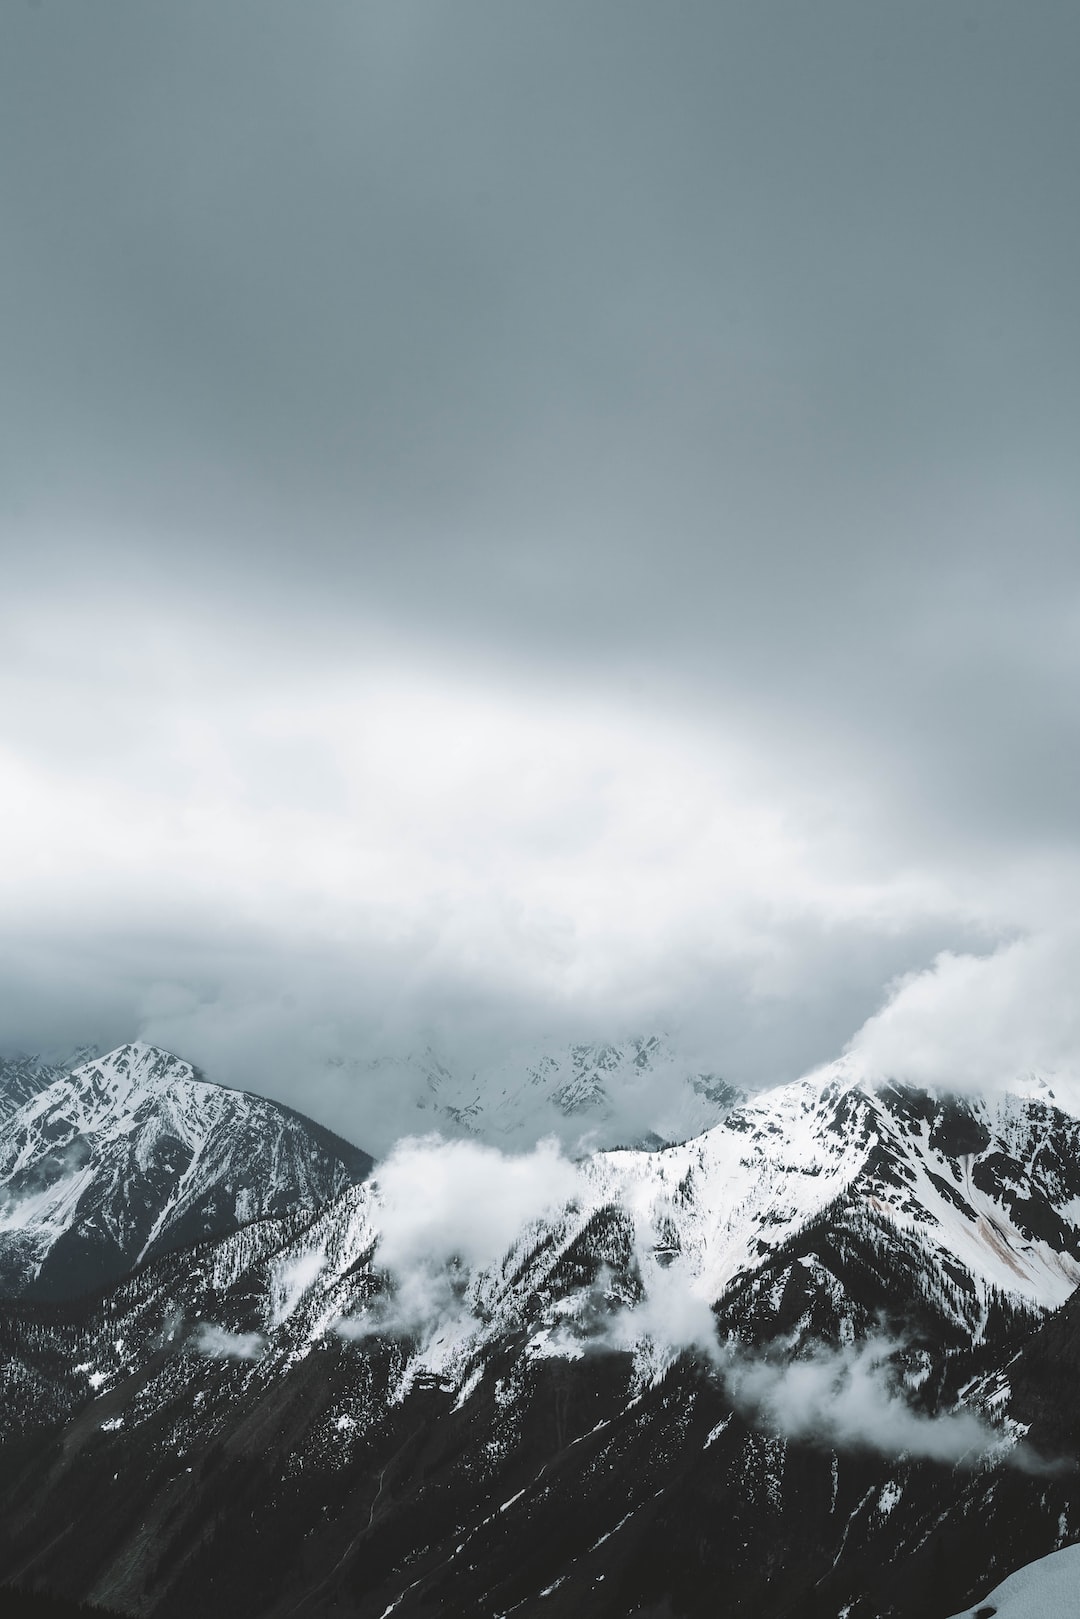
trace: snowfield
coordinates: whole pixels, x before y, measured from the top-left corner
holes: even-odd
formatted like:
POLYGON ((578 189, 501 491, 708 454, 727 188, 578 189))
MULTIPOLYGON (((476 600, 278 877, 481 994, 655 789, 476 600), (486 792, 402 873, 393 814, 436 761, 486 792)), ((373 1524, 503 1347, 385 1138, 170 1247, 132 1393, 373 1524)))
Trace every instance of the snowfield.
POLYGON ((1080 1546, 1074 1545, 1058 1550, 1019 1569, 972 1607, 951 1619, 993 1619, 1075 1619, 1080 1612, 1080 1546))

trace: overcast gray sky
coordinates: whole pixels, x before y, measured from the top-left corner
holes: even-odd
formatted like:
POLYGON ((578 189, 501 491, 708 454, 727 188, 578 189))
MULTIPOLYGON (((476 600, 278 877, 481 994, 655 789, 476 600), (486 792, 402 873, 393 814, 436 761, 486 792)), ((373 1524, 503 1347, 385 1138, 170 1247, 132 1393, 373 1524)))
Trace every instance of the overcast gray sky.
POLYGON ((520 3, 40 0, 0 14, 0 293, 2 297, 0 1045, 37 1048, 146 1034, 235 1080, 284 1096, 364 1140, 366 1119, 393 1102, 326 1079, 324 1060, 433 1041, 473 1062, 537 1041, 667 1026, 737 1081, 782 1080, 855 1044, 892 1070, 980 1081, 1026 1065, 1079 1075, 1080 745, 1080 197, 1080 11, 1070 2, 520 3))

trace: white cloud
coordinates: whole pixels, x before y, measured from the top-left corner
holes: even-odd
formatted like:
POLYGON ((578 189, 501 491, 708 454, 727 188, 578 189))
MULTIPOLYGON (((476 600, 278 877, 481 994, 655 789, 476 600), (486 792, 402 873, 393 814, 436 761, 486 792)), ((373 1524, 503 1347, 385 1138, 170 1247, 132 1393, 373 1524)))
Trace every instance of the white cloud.
POLYGON ((191 1346, 200 1354, 213 1359, 255 1360, 261 1358, 266 1348, 266 1339, 260 1332, 237 1333, 210 1322, 201 1322, 189 1341, 191 1346))
POLYGON ((317 1250, 302 1253, 284 1264, 273 1276, 271 1282, 271 1306, 274 1323, 279 1324, 291 1314, 305 1293, 317 1279, 325 1266, 325 1255, 317 1250))
POLYGON ((479 1325, 463 1301, 465 1279, 459 1272, 437 1269, 418 1260, 409 1267, 395 1271, 392 1290, 376 1297, 359 1315, 341 1318, 336 1324, 335 1331, 347 1340, 360 1341, 371 1336, 396 1337, 427 1340, 438 1330, 452 1324, 457 1334, 479 1325))
POLYGON ((889 1363, 899 1345, 879 1337, 840 1351, 819 1348, 794 1361, 780 1363, 741 1356, 731 1359, 723 1370, 727 1388, 736 1406, 752 1419, 788 1438, 814 1440, 839 1448, 867 1448, 894 1456, 902 1454, 973 1466, 995 1447, 1001 1448, 1003 1438, 971 1411, 957 1410, 931 1416, 912 1411, 900 1393, 889 1363))
POLYGON ((184 915, 210 904, 265 930, 296 926, 346 942, 391 942, 434 929, 443 957, 558 996, 634 996, 692 947, 720 957, 751 949, 764 980, 783 967, 754 931, 763 906, 851 919, 875 915, 880 907, 924 909, 929 893, 899 894, 893 880, 844 870, 843 838, 819 818, 808 842, 818 803, 810 792, 777 808, 769 779, 734 726, 716 735, 610 701, 498 691, 434 669, 421 674, 383 665, 279 690, 250 690, 227 668, 216 690, 190 674, 183 696, 152 689, 162 679, 137 635, 111 669, 117 738, 70 779, 66 711, 37 710, 38 732, 0 755, 7 844, 20 855, 5 866, 0 897, 9 916, 63 901, 66 910, 122 900, 134 915, 184 915))
POLYGON ((616 1312, 605 1331, 604 1340, 614 1349, 632 1349, 646 1336, 659 1351, 674 1354, 693 1350, 716 1362, 719 1356, 715 1319, 708 1300, 695 1290, 693 1279, 683 1262, 678 1260, 667 1268, 651 1265, 646 1270, 646 1292, 644 1298, 632 1308, 616 1312))
POLYGON ((908 975, 898 983, 885 1006, 862 1026, 850 1043, 849 1051, 870 1072, 948 1088, 982 1090, 1004 1087, 1030 1071, 1048 1075, 1060 1099, 1073 1106, 1080 1104, 1080 933, 1070 925, 1014 941, 985 956, 944 952, 926 970, 908 975))
MULTIPOLYGON (((58 1035, 114 1042, 136 1033, 195 1059, 213 1077, 281 1095, 379 1152, 410 1126, 408 1105, 327 1070, 327 1059, 391 1055, 431 1042, 456 1065, 482 1067, 529 1040, 609 1039, 685 1025, 705 1064, 751 1082, 786 1077, 831 1054, 878 997, 883 980, 957 935, 956 909, 940 880, 866 859, 851 799, 838 810, 815 784, 786 778, 734 715, 677 716, 605 694, 505 684, 398 652, 339 668, 250 675, 239 658, 157 617, 131 616, 121 637, 60 640, 29 723, 11 730, 0 750, 0 822, 9 858, 0 877, 0 966, 15 988, 0 1040, 37 1048, 58 1035)), ((640 1096, 626 1132, 651 1127, 664 1099, 640 1096)))
POLYGON ((363 1338, 373 1333, 422 1337, 451 1322, 460 1330, 471 1320, 465 1298, 470 1272, 496 1264, 528 1225, 575 1198, 583 1190, 579 1172, 554 1140, 541 1141, 532 1152, 512 1155, 472 1141, 448 1141, 432 1136, 402 1140, 377 1171, 379 1241, 375 1262, 391 1274, 392 1292, 375 1300, 362 1315, 339 1322, 338 1331, 348 1338, 363 1338))
POLYGON ((527 1224, 576 1197, 583 1190, 579 1172, 553 1140, 542 1141, 532 1152, 512 1155, 478 1143, 429 1137, 402 1141, 378 1170, 380 1240, 377 1261, 400 1278, 418 1265, 442 1266, 458 1258, 470 1269, 496 1263, 527 1224))

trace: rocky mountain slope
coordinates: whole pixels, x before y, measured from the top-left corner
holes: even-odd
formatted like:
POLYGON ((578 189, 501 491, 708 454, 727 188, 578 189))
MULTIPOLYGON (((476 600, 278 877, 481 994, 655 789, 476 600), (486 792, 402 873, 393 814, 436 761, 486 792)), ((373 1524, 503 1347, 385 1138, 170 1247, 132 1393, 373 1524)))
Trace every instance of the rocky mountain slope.
POLYGON ((138 1042, 54 1076, 0 1122, 0 1292, 52 1299, 98 1287, 154 1255, 200 1238, 220 1235, 253 1218, 318 1205, 362 1177, 372 1167, 369 1156, 288 1109, 252 1095, 207 1083, 186 1062, 138 1042))
MULTIPOLYGON (((658 1151, 617 1151, 548 1166, 556 1193, 486 1253, 475 1227, 438 1198, 452 1159, 393 1160, 316 1212, 297 1209, 154 1261, 95 1300, 64 1307, 10 1303, 0 1317, 4 1443, 0 1450, 0 1579, 36 1581, 140 1615, 278 1616, 573 1615, 913 1616, 954 1614, 1019 1565, 1080 1539, 1080 1305, 1080 1126, 1042 1093, 971 1102, 862 1080, 841 1066, 753 1101, 692 1142, 658 1151)), ((459 1184, 465 1209, 479 1205, 493 1161, 472 1148, 459 1184)))
POLYGON ((7 1058, 0 1058, 0 1124, 51 1082, 65 1077, 69 1070, 61 1065, 45 1062, 35 1056, 21 1055, 7 1058))

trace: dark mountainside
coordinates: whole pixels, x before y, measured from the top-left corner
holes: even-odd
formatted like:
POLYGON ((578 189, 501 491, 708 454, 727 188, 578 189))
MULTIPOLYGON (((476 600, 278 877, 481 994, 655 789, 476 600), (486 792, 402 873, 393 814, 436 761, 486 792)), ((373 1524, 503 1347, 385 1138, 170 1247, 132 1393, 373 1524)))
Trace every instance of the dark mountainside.
POLYGON ((45 1592, 35 1592, 11 1586, 0 1586, 0 1619, 115 1619, 114 1612, 95 1605, 71 1602, 45 1592))
POLYGON ((471 1274, 450 1265, 434 1317, 409 1323, 392 1314, 404 1282, 379 1265, 381 1206, 377 1181, 345 1188, 317 1210, 299 1208, 153 1260, 77 1303, 10 1300, 0 1312, 5 1438, 0 1450, 0 1578, 152 1619, 382 1619, 386 1616, 743 1616, 747 1619, 946 1619, 1020 1564, 1080 1538, 1080 1306, 1070 1292, 1080 1268, 1080 1127, 1043 1097, 1010 1098, 997 1107, 833 1080, 767 1095, 685 1147, 598 1155, 584 1166, 580 1192, 551 1217, 527 1225, 495 1265, 471 1274), (714 1348, 676 1341, 676 1294, 663 1291, 682 1266, 720 1262, 729 1268, 713 1303, 714 1348), (772 1396, 806 1368, 819 1368, 817 1422, 798 1428, 772 1396))

